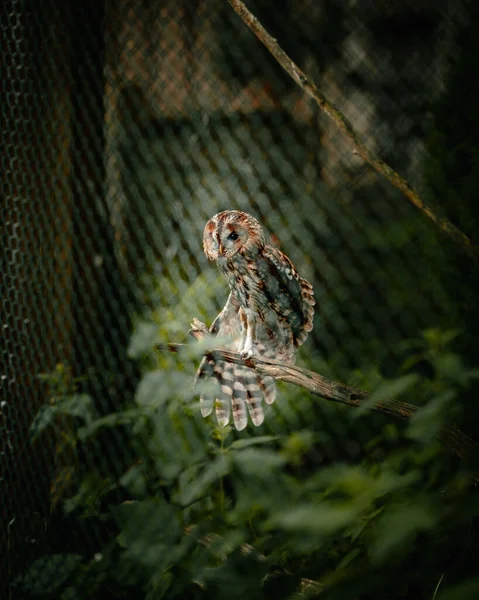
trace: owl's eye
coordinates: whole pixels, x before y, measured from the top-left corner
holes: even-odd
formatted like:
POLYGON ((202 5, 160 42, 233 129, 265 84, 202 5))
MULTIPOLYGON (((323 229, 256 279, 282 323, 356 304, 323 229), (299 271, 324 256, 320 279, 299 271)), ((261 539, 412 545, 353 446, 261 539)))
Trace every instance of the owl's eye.
POLYGON ((228 239, 231 240, 237 240, 239 236, 238 235, 236 232, 232 232, 228 235, 228 239))

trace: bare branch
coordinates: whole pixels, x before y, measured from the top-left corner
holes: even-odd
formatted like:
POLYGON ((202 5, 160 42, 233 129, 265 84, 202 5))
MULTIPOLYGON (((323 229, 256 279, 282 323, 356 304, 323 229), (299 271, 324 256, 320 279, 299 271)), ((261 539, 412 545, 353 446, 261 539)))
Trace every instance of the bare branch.
MULTIPOLYGON (((313 395, 335 402, 358 408, 371 397, 371 393, 329 379, 315 372, 297 366, 280 364, 276 361, 254 357, 247 359, 243 359, 240 354, 219 348, 204 349, 204 355, 216 359, 248 367, 265 376, 270 376, 277 380, 284 381, 305 389, 313 395)), ((448 425, 437 437, 441 442, 450 447, 460 458, 465 458, 474 450, 479 450, 479 445, 458 429, 448 425)), ((371 409, 386 415, 409 420, 418 410, 417 406, 397 400, 381 400, 372 405, 371 409)), ((184 344, 170 343, 165 345, 160 344, 154 347, 158 350, 167 350, 171 352, 177 352, 189 346, 184 344)), ((193 328, 190 333, 197 339, 205 339, 205 331, 193 328)))
POLYGON ((355 145, 357 154, 361 156, 369 165, 398 189, 424 214, 441 230, 456 242, 471 256, 475 259, 479 259, 479 247, 473 243, 469 237, 447 219, 439 216, 434 212, 433 208, 426 203, 408 181, 404 178, 367 147, 355 131, 351 123, 339 109, 321 93, 314 83, 283 50, 241 0, 227 0, 228 2, 243 21, 266 47, 276 60, 305 93, 313 99, 318 106, 355 145))

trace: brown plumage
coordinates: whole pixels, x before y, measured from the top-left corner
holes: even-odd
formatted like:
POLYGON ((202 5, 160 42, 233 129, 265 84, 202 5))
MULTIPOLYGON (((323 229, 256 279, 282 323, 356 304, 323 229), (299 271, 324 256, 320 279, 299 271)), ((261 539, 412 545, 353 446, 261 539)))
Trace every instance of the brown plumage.
MULTIPOLYGON (((249 214, 239 211, 223 211, 210 219, 205 226, 203 244, 206 257, 217 264, 227 279, 231 290, 227 303, 210 328, 211 333, 228 340, 225 345, 228 349, 240 352, 245 358, 253 356, 272 358, 287 364, 293 364, 295 350, 306 340, 308 333, 312 330, 315 300, 312 285, 299 275, 289 258, 277 249, 266 244, 264 232, 259 222, 249 214)), ((230 406, 233 413, 233 420, 238 431, 247 426, 246 405, 254 425, 260 425, 264 419, 262 404, 263 396, 267 403, 275 402, 275 385, 272 378, 260 376, 253 369, 204 358, 198 370, 197 378, 212 377, 217 380, 218 384, 214 402, 202 395, 200 399, 202 414, 207 417, 215 407, 218 422, 224 426, 229 422, 230 406)))

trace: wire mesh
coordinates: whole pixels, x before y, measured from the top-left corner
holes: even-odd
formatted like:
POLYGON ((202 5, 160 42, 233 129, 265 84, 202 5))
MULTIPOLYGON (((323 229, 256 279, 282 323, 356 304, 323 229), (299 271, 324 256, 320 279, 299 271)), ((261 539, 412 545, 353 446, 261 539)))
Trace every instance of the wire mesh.
MULTIPOLYGON (((332 598, 396 598, 407 592, 435 598, 441 570, 423 560, 408 579, 409 588, 391 590, 387 580, 434 537, 422 539, 450 509, 464 502, 467 484, 455 479, 446 508, 429 508, 433 493, 459 469, 457 459, 432 441, 437 428, 454 420, 467 424, 472 435, 477 424, 467 394, 460 411, 454 400, 475 375, 451 348, 461 327, 467 330, 459 348, 468 358, 475 339, 473 267, 433 223, 358 155, 353 144, 282 69, 226 2, 74 2, 7 0, 2 17, 5 97, 2 124, 2 329, 1 404, 2 484, 0 519, 2 597, 88 598, 119 597, 313 597, 325 591, 332 598), (277 401, 266 408, 265 424, 238 432, 201 417, 192 382, 202 352, 193 348, 177 355, 155 350, 155 345, 187 341, 191 320, 196 316, 210 325, 228 299, 227 283, 202 252, 203 226, 214 213, 235 208, 258 217, 273 245, 283 251, 314 286, 317 304, 314 327, 296 362, 338 382, 393 396, 407 393, 409 401, 431 407, 412 431, 399 422, 323 401, 298 388, 280 383, 277 401), (353 522, 376 518, 371 509, 384 510, 384 521, 375 522, 376 542, 354 545, 353 522), (397 570, 387 571, 381 558, 399 555, 397 570), (407 531, 384 539, 376 532, 396 527, 407 531), (352 501, 347 514, 332 500, 352 501), (344 565, 342 581, 331 576, 338 564, 344 565), (455 269, 463 275, 460 292, 455 269), (382 498, 389 493, 394 511, 382 498)), ((447 158, 433 153, 447 137, 436 117, 451 91, 456 58, 475 51, 469 33, 477 17, 466 2, 275 2, 255 0, 247 6, 347 118, 367 145, 429 198, 447 158)), ((474 236, 474 201, 464 195, 461 209, 445 191, 434 207, 474 236)), ((452 586, 460 580, 457 570, 446 583, 452 586)), ((443 560, 448 548, 441 546, 436 555, 443 560)))

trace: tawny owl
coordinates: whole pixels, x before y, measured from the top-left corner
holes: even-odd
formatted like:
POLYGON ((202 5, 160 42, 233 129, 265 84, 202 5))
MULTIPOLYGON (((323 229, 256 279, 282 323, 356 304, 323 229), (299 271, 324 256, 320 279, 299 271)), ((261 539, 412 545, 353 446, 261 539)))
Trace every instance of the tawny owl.
MULTIPOLYGON (((230 340, 224 347, 241 353, 244 358, 254 356, 272 358, 287 364, 293 364, 295 351, 306 339, 312 329, 315 300, 312 285, 299 275, 291 261, 279 250, 266 244, 265 235, 259 222, 252 216, 242 211, 230 210, 218 213, 207 222, 204 231, 203 246, 206 257, 211 261, 215 261, 227 279, 231 290, 227 303, 210 328, 211 334, 230 340)), ((235 426, 239 431, 247 426, 247 406, 254 425, 260 425, 264 419, 262 399, 271 405, 276 395, 274 379, 260 375, 249 368, 204 357, 197 373, 197 379, 210 376, 218 381, 214 402, 203 394, 200 398, 202 416, 208 416, 215 407, 218 423, 223 426, 228 424, 231 406, 235 426)))

